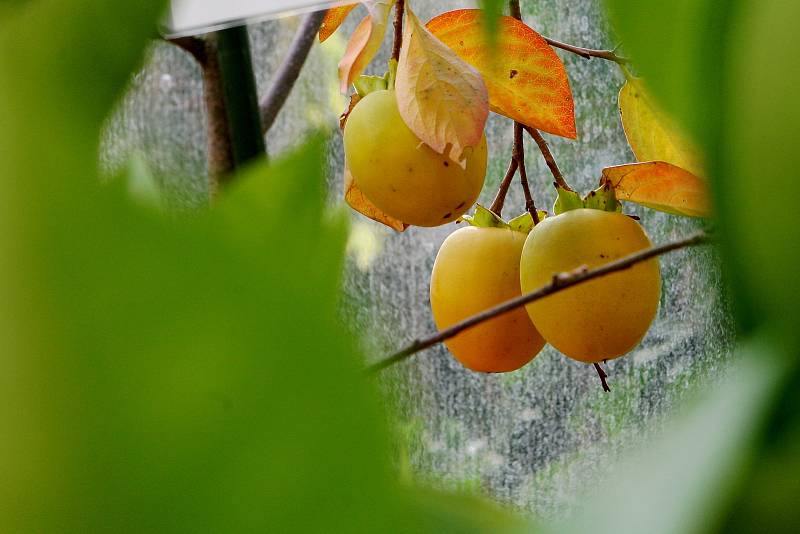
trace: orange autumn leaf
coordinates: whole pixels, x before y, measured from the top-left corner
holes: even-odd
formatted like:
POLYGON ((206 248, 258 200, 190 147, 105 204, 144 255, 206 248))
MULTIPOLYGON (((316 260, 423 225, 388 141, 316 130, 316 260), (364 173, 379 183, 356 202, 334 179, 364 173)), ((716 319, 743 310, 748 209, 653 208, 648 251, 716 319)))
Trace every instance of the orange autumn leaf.
POLYGON ((603 170, 601 183, 609 183, 614 189, 619 200, 637 203, 661 211, 674 214, 695 217, 707 217, 710 213, 709 194, 704 180, 681 168, 666 162, 653 161, 648 162, 614 166, 603 170))
POLYGON ((369 218, 385 225, 400 233, 404 231, 410 226, 384 213, 371 202, 356 185, 349 169, 345 168, 344 175, 344 182, 345 200, 350 207, 369 218))
POLYGON ((389 12, 397 0, 374 0, 364 3, 370 14, 363 19, 354 32, 349 41, 344 55, 339 64, 339 76, 342 92, 346 93, 348 88, 359 75, 363 72, 380 48, 386 32, 389 12))
POLYGON ((543 37, 522 22, 504 15, 498 22, 497 47, 493 52, 488 41, 483 11, 476 9, 462 9, 445 13, 434 18, 426 26, 431 32, 481 73, 488 88, 491 110, 528 126, 550 133, 572 139, 577 138, 573 98, 566 71, 560 59, 543 37))
POLYGON ((338 7, 332 8, 327 11, 319 30, 319 41, 323 42, 336 32, 352 10, 358 6, 358 4, 351 4, 338 7))
POLYGON ((444 154, 450 146, 449 158, 461 164, 465 149, 477 146, 481 141, 489 110, 487 89, 480 74, 445 45, 423 26, 408 6, 403 35, 404 43, 399 60, 395 85, 399 112, 405 122, 418 138, 438 153, 444 154))

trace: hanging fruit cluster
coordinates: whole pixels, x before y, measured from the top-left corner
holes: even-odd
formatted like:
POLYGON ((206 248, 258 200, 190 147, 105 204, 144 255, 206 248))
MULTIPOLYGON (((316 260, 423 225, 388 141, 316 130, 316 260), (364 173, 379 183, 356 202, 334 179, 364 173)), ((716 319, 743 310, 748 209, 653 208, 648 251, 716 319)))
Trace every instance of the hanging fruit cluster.
MULTIPOLYGON (((553 46, 583 53, 575 47, 548 40, 523 23, 519 14, 500 17, 492 40, 483 11, 474 8, 445 12, 423 25, 406 2, 394 0, 362 1, 368 12, 351 37, 338 69, 343 93, 356 88, 342 121, 345 149, 345 200, 357 211, 400 232, 413 226, 433 227, 457 220, 468 224, 445 239, 434 264, 430 292, 433 317, 441 330, 511 299, 548 285, 558 274, 599 267, 651 246, 645 231, 635 219, 622 213, 622 202, 632 202, 677 215, 700 217, 709 213, 702 161, 692 146, 647 95, 642 81, 633 77, 613 51, 595 55, 618 63, 627 80, 618 97, 623 128, 638 162, 602 169, 599 187, 582 198, 564 181, 539 131, 577 140, 574 103, 567 73, 553 46), (515 139, 510 168, 490 209, 476 205, 474 215, 465 215, 475 204, 484 185, 488 151, 484 130, 490 111, 514 120, 515 139), (552 214, 537 210, 528 185, 522 144, 527 131, 541 147, 555 178, 556 196, 552 214), (383 44, 391 10, 397 4, 394 53, 385 76, 364 76, 363 71, 383 44), (519 171, 528 212, 508 222, 502 219, 503 202, 512 179, 519 171)), ((445 341, 449 350, 466 368, 481 372, 511 372, 530 362, 547 342, 573 360, 595 364, 627 354, 643 339, 656 314, 662 288, 658 261, 652 258, 622 271, 570 288, 481 323, 445 341)), ((328 39, 357 4, 330 9, 320 32, 320 40, 328 39)))

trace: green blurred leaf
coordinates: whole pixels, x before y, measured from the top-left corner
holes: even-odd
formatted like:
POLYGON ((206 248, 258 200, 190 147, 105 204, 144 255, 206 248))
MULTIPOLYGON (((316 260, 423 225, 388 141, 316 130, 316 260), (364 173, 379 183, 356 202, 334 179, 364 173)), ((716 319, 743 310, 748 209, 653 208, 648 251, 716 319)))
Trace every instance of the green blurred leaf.
POLYGON ((362 362, 352 340, 342 334, 337 305, 345 242, 344 218, 324 213, 323 139, 315 138, 295 153, 267 168, 263 163, 247 170, 215 209, 188 219, 172 220, 131 200, 126 184, 99 185, 97 147, 103 121, 141 58, 163 3, 73 0, 37 3, 0 23, 0 188, 0 311, 0 496, 0 532, 184 531, 189 532, 382 532, 388 527, 397 532, 497 532, 494 513, 441 505, 436 498, 412 497, 398 488, 388 464, 389 449, 376 396, 362 374, 362 362))
POLYGON ((489 46, 494 51, 498 42, 499 19, 503 15, 504 9, 507 4, 506 0, 480 0, 480 7, 484 10, 485 16, 485 28, 487 33, 489 46))
MULTIPOLYGON (((734 307, 742 334, 772 320, 786 322, 786 303, 797 305, 797 290, 786 291, 776 300, 772 291, 763 291, 764 287, 779 288, 788 272, 784 267, 796 264, 796 258, 781 244, 798 241, 795 224, 786 225, 784 214, 792 213, 791 196, 784 178, 796 174, 788 157, 796 135, 791 125, 797 125, 797 62, 793 50, 798 37, 791 22, 797 18, 797 3, 774 0, 765 3, 746 0, 723 2, 716 0, 680 0, 668 3, 652 0, 605 0, 613 21, 628 51, 665 110, 677 118, 705 151, 718 226, 725 275, 735 297, 734 307), (757 272, 751 266, 776 261, 777 265, 767 273, 757 272), (769 212, 769 229, 757 221, 762 217, 766 205, 769 212), (745 236, 735 228, 747 228, 745 236), (743 168, 749 176, 743 179, 743 168), (758 231, 759 238, 750 239, 758 231)), ((796 341, 800 334, 796 329, 787 329, 785 333, 796 341)))
POLYGON ((784 383, 777 408, 773 413, 756 463, 750 471, 748 479, 741 485, 742 491, 726 518, 723 530, 747 532, 797 532, 800 528, 800 509, 797 505, 800 500, 800 415, 796 409, 800 404, 800 365, 795 361, 791 379, 784 383))
POLYGON ((714 531, 745 466, 752 460, 758 436, 773 402, 783 369, 772 341, 761 340, 740 350, 738 364, 722 385, 696 402, 635 456, 616 468, 611 479, 603 481, 585 507, 570 521, 554 526, 552 531, 562 533, 574 532, 613 533, 676 533, 714 531))
POLYGON ((800 85, 800 63, 796 54, 800 41, 795 21, 800 20, 800 3, 770 0, 743 2, 731 28, 731 37, 738 45, 730 50, 728 83, 723 100, 726 107, 725 135, 720 147, 719 202, 731 216, 724 221, 724 226, 735 238, 742 253, 736 265, 749 285, 755 289, 754 296, 766 322, 782 325, 787 344, 797 349, 800 345, 800 331, 797 327, 797 311, 800 304, 800 285, 795 280, 800 258, 800 227, 797 223, 794 196, 797 186, 796 146, 799 141, 800 107, 798 92, 800 85))
POLYGON ((418 511, 418 516, 408 523, 409 532, 454 533, 471 533, 476 532, 490 534, 499 533, 518 534, 538 532, 537 528, 531 523, 487 500, 475 496, 448 494, 425 489, 416 489, 409 492, 407 496, 412 504, 418 511))

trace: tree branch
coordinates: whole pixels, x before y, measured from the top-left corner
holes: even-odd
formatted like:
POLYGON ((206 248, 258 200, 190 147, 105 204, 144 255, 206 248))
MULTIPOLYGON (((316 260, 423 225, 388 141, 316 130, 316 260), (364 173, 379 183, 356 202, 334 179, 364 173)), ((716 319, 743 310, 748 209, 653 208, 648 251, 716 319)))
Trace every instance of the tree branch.
POLYGON ((400 54, 403 42, 403 21, 405 9, 405 0, 397 0, 394 24, 394 40, 391 58, 397 61, 399 61, 400 54))
POLYGON ((556 184, 568 191, 572 191, 572 189, 565 180, 551 152, 547 143, 539 131, 530 127, 526 126, 523 128, 527 131, 537 144, 550 170, 554 177, 556 184))
POLYGON ((197 61, 201 69, 203 80, 203 95, 205 103, 207 126, 207 154, 209 199, 216 197, 222 185, 232 173, 234 162, 232 144, 223 94, 222 81, 218 57, 216 36, 212 33, 204 39, 196 37, 184 37, 166 40, 168 42, 185 50, 197 61))
POLYGON ((711 236, 702 231, 686 238, 660 246, 644 250, 630 255, 592 270, 583 267, 570 272, 555 275, 551 283, 537 290, 507 301, 425 338, 419 339, 400 351, 366 368, 366 373, 373 374, 400 362, 417 353, 453 337, 472 327, 530 303, 585 282, 627 269, 637 264, 666 253, 688 247, 711 243, 711 236))
POLYGON ((625 65, 630 61, 626 58, 624 58, 617 55, 614 50, 606 50, 588 49, 564 43, 545 37, 545 39, 551 46, 565 50, 578 55, 586 59, 591 59, 594 57, 614 62, 620 65, 625 65))
POLYGON ((285 103, 295 84, 311 49, 326 13, 324 9, 305 16, 291 44, 285 60, 276 74, 268 92, 261 102, 260 109, 262 133, 266 134, 274 123, 280 111, 285 103))
POLYGON ((203 39, 191 36, 183 37, 168 39, 165 40, 181 48, 190 54, 201 66, 205 66, 207 59, 206 43, 203 39))

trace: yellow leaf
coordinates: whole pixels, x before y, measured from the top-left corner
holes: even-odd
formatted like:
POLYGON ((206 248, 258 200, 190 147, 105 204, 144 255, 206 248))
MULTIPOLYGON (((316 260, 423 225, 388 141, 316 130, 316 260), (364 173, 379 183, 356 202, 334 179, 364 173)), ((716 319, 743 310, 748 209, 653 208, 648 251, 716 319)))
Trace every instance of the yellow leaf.
POLYGON ((710 213, 709 194, 704 180, 689 172, 672 164, 660 161, 647 162, 615 166, 604 169, 601 183, 609 183, 614 189, 618 200, 634 202, 663 212, 694 217, 707 217, 710 213))
POLYGON ((461 164, 465 149, 476 146, 480 143, 489 111, 488 91, 480 74, 423 26, 411 10, 407 6, 403 48, 400 56, 396 81, 396 89, 399 112, 410 129, 426 144, 439 153, 444 154, 450 146, 449 158, 461 164))
POLYGON ((405 231, 410 225, 404 223, 394 218, 387 215, 375 206, 363 193, 356 185, 349 169, 345 168, 344 173, 344 183, 345 199, 349 206, 360 213, 371 219, 381 223, 399 232, 405 231))
POLYGON ((638 162, 663 161, 679 167, 699 176, 705 176, 704 167, 699 153, 671 118, 661 111, 654 100, 649 96, 641 79, 626 74, 627 80, 619 95, 619 103, 622 122, 628 141, 638 162))
POLYGON ((498 22, 497 41, 494 51, 490 45, 483 11, 475 9, 462 9, 441 14, 428 22, 427 27, 433 34, 481 73, 488 88, 491 110, 534 128, 554 134, 573 139, 577 136, 576 130, 573 99, 566 71, 559 57, 543 37, 522 22, 507 16, 501 17, 498 22))
POLYGON ((349 87, 358 76, 364 71, 381 47, 386 31, 389 13, 397 0, 374 0, 364 3, 370 14, 362 20, 349 40, 345 54, 339 64, 339 76, 342 92, 346 93, 349 87))
POLYGON ((358 6, 358 4, 353 4, 328 9, 319 30, 319 41, 323 42, 329 38, 342 24, 352 10, 358 6))

